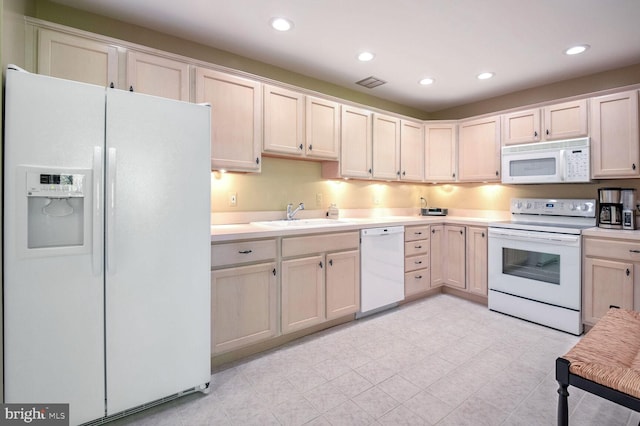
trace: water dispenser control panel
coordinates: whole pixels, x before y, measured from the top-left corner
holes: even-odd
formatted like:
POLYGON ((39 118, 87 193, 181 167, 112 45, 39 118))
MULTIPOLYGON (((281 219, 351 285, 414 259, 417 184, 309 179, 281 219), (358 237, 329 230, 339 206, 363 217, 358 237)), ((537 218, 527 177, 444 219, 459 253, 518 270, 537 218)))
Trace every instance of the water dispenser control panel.
POLYGON ((27 174, 27 196, 32 197, 62 198, 79 197, 84 197, 84 192, 85 174, 78 174, 46 173, 30 171, 27 174))

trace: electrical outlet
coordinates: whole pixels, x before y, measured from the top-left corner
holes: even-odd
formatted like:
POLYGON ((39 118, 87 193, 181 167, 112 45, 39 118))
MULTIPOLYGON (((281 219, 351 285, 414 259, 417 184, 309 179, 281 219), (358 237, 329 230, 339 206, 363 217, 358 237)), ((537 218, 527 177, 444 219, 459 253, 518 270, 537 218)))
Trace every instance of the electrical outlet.
POLYGON ((323 203, 323 194, 321 193, 317 193, 316 196, 316 207, 322 207, 323 203))
POLYGON ((230 192, 229 195, 229 206, 232 207, 236 207, 237 205, 237 193, 233 192, 230 192))

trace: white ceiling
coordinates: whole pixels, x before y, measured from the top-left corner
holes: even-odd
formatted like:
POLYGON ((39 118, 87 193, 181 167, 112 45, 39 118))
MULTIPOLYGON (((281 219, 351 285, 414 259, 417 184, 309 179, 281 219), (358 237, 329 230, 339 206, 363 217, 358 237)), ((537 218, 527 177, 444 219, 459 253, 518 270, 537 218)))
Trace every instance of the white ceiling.
POLYGON ((57 2, 146 27, 201 43, 422 110, 431 112, 528 88, 634 64, 640 63, 640 0, 248 0, 52 0, 57 2), (294 21, 294 29, 286 33, 277 32, 269 26, 270 19, 278 15, 294 21), (361 88, 355 82, 371 75, 386 81, 385 85, 372 89, 361 88), (563 55, 563 50, 573 45, 586 43, 592 46, 585 54, 574 56, 563 55), (363 50, 375 51, 376 59, 367 63, 358 62, 356 55, 363 50), (479 81, 474 77, 483 70, 497 73, 492 80, 479 81), (436 80, 432 86, 419 86, 418 80, 428 75, 436 80))

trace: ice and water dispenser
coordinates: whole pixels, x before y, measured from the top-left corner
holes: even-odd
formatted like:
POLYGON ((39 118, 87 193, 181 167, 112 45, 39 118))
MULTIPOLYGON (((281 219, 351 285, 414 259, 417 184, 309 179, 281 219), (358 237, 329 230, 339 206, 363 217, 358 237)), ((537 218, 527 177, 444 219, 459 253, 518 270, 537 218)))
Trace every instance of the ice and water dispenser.
POLYGON ((45 249, 78 247, 86 245, 89 215, 91 206, 86 204, 89 198, 87 193, 90 189, 91 170, 75 170, 34 167, 22 167, 26 174, 27 220, 27 249, 45 249))

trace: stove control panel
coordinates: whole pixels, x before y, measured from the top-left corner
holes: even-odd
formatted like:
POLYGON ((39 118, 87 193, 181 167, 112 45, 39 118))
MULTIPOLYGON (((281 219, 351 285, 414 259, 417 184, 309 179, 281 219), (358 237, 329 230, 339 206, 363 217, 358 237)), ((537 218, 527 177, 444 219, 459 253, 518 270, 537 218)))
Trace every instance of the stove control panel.
POLYGON ((595 218, 596 207, 596 203, 595 199, 526 199, 516 198, 511 200, 511 214, 521 214, 551 216, 561 216, 584 217, 595 218))

